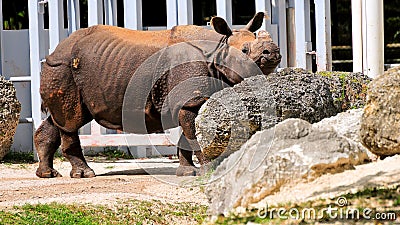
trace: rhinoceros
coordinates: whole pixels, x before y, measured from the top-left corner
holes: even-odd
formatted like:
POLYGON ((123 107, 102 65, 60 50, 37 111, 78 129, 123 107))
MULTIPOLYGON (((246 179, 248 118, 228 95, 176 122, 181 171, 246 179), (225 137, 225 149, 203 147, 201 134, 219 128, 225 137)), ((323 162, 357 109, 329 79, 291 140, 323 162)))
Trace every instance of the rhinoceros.
POLYGON ((176 172, 177 176, 197 174, 200 168, 195 167, 192 158, 194 151, 201 165, 205 165, 207 161, 199 150, 195 135, 194 121, 200 107, 212 93, 226 86, 231 86, 258 72, 250 71, 248 60, 258 67, 259 73, 270 74, 280 62, 279 48, 266 32, 261 32, 257 39, 254 33, 261 27, 265 14, 259 11, 243 29, 231 30, 224 19, 215 16, 211 22, 214 30, 192 25, 176 26, 169 30, 157 31, 137 31, 112 26, 98 25, 78 30, 60 43, 52 54, 47 57, 42 69, 40 91, 43 109, 51 114, 42 123, 35 133, 34 140, 40 162, 35 175, 43 178, 58 177, 62 175, 53 168, 53 156, 61 144, 62 155, 73 165, 69 176, 76 178, 94 177, 95 173, 88 165, 84 157, 79 139, 78 130, 93 119, 106 128, 132 132, 147 133, 160 132, 172 126, 181 126, 183 133, 178 150, 180 164, 176 172), (135 121, 123 116, 125 105, 139 104, 133 111, 142 115, 143 121, 136 121, 146 129, 135 128, 135 121), (181 57, 186 57, 184 63, 170 67, 163 66, 166 61, 177 60, 181 57), (196 84, 204 88, 197 88, 190 78, 211 78, 215 80, 202 80, 196 84), (224 84, 218 88, 206 88, 217 79, 224 84), (168 114, 172 122, 168 127, 163 126, 163 118, 168 114), (169 99, 167 110, 162 109, 170 94, 177 97, 180 101, 173 97, 169 99), (229 68, 230 66, 238 68, 239 72, 229 68), (157 70, 160 66, 165 70, 157 70), (232 53, 235 49, 238 53, 232 53), (192 57, 197 59, 190 61, 192 57))

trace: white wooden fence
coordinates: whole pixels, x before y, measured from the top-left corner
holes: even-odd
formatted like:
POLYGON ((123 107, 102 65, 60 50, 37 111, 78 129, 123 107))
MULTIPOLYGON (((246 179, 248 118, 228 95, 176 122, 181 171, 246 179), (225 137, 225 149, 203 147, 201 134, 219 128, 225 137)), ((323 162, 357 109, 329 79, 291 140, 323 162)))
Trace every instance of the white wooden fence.
MULTIPOLYGON (((67 0, 68 24, 68 29, 64 29, 63 0, 31 0, 29 4, 29 49, 30 73, 23 76, 10 75, 10 79, 16 82, 30 82, 30 96, 31 102, 24 103, 26 109, 30 109, 31 116, 24 115, 20 122, 33 122, 33 128, 28 132, 34 132, 39 126, 45 117, 40 110, 41 101, 39 93, 41 65, 46 55, 52 52, 60 41, 76 30, 80 28, 79 5, 79 0, 67 0), (44 8, 47 3, 49 14, 49 29, 45 31, 43 19, 44 8)), ((330 53, 330 39, 323 39, 317 47, 320 51, 313 51, 309 48, 311 39, 308 35, 311 25, 303 25, 309 22, 309 0, 255 0, 256 11, 265 11, 269 13, 270 19, 266 19, 262 29, 268 30, 281 48, 282 58, 281 68, 288 66, 288 55, 296 56, 296 66, 311 68, 311 64, 307 63, 314 52, 324 52, 328 57, 320 57, 321 65, 320 70, 330 70, 331 60, 326 52, 330 53), (296 48, 287 50, 287 33, 286 22, 288 7, 295 9, 297 22, 294 23, 296 48)), ((90 126, 90 135, 81 135, 82 146, 105 146, 126 145, 126 139, 129 135, 130 141, 135 140, 133 145, 174 145, 180 134, 179 130, 174 130, 165 134, 151 134, 146 136, 133 134, 105 134, 105 129, 93 122, 90 126)), ((117 17, 117 0, 88 0, 88 25, 103 24, 116 25, 117 17)), ((182 24, 193 24, 193 13, 192 0, 166 0, 167 10, 167 28, 182 24)), ((143 30, 141 0, 124 0, 124 24, 126 28, 143 30)), ((216 0, 217 15, 226 18, 227 22, 232 26, 232 5, 231 0, 216 0)), ((323 29, 318 31, 327 34, 322 37, 330 38, 329 26, 322 26, 323 29)), ((330 24, 329 15, 319 15, 324 20, 316 19, 330 24)), ((329 0, 322 0, 326 3, 320 7, 329 7, 329 0)), ((16 138, 15 146, 18 146, 18 138, 16 138)), ((27 136, 25 132, 24 137, 26 142, 27 136)), ((241 25, 233 25, 234 28, 241 25)), ((23 132, 17 132, 17 136, 23 132)), ((322 12, 329 12, 328 9, 322 12)))
MULTIPOLYGON (((1 66, 3 75, 16 83, 19 100, 23 103, 21 124, 17 131, 14 146, 16 150, 25 150, 26 146, 32 147, 32 134, 38 127, 44 117, 40 110, 41 101, 39 93, 41 64, 47 54, 51 53, 60 41, 76 30, 80 28, 79 7, 79 0, 67 0, 68 24, 68 29, 64 29, 63 0, 29 0, 29 30, 15 31, 6 31, 2 29, 2 19, 0 19, 1 66), (49 15, 49 29, 45 30, 43 26, 43 15, 45 3, 47 4, 49 15), (16 52, 23 54, 12 55, 16 52), (10 47, 23 50, 16 50, 10 47)), ((267 11, 271 19, 265 20, 262 28, 270 32, 273 38, 281 48, 282 60, 280 67, 294 66, 312 69, 312 57, 316 58, 317 70, 332 70, 330 16, 330 0, 314 0, 315 6, 316 48, 312 49, 311 37, 310 0, 254 0, 256 11, 267 11)), ((105 135, 103 128, 92 122, 91 127, 91 135, 82 135, 81 139, 84 146, 106 146, 125 145, 127 135, 135 140, 135 145, 169 145, 174 144, 180 131, 173 131, 177 135, 165 134, 153 134, 144 136, 132 134, 115 134, 105 135)), ((88 0, 88 25, 102 24, 117 25, 117 0, 88 0)), ((193 24, 193 11, 192 0, 166 0, 167 12, 166 28, 170 28, 176 25, 193 24)), ((142 0, 123 0, 124 20, 124 27, 132 29, 143 29, 142 22, 142 0)), ((232 0, 216 0, 217 15, 225 18, 230 25, 232 25, 232 0)), ((362 27, 363 21, 367 19, 365 11, 365 5, 377 0, 351 0, 356 4, 360 3, 364 11, 358 25, 362 27)), ((364 35, 361 40, 355 39, 354 43, 362 43, 368 38, 364 35)), ((360 47, 365 53, 367 45, 360 47)), ((369 71, 361 67, 362 72, 369 71)), ((241 25, 233 25, 234 29, 241 25)), ((358 62, 356 58, 353 62, 358 62)))

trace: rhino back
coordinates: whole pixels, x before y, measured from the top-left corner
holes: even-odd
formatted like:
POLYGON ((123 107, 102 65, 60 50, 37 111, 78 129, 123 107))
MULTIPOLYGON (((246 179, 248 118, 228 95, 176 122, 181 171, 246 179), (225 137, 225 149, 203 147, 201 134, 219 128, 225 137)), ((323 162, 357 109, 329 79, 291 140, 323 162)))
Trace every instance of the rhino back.
POLYGON ((167 45, 167 39, 170 31, 150 32, 135 31, 109 26, 96 26, 89 32, 74 44, 71 54, 71 67, 75 82, 80 91, 85 104, 95 119, 109 127, 114 127, 121 124, 121 112, 125 90, 131 78, 139 66, 151 55, 167 45))
MULTIPOLYGON (((139 66, 149 57, 164 47, 178 43, 195 40, 206 40, 218 42, 224 37, 216 32, 204 28, 191 25, 185 26, 176 26, 172 30, 158 31, 136 31, 110 26, 98 25, 73 32, 71 36, 60 43, 52 54, 47 57, 47 65, 52 66, 63 65, 71 68, 73 79, 78 90, 83 103, 90 113, 98 122, 104 126, 115 129, 121 129, 122 119, 121 112, 126 88, 130 80, 139 66)), ((169 87, 157 87, 164 90, 164 93, 169 87)), ((168 81, 164 84, 168 85, 168 81)))
POLYGON ((201 40, 220 42, 221 40, 224 36, 212 30, 197 26, 193 25, 183 25, 179 26, 176 26, 171 29, 171 35, 169 41, 169 45, 175 44, 177 43, 190 41, 201 40))

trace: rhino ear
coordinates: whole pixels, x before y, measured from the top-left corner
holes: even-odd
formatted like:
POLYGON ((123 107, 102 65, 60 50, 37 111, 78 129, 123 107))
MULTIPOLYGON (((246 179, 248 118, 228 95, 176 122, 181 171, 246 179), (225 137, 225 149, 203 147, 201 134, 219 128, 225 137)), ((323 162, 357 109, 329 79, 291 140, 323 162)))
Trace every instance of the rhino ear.
POLYGON ((255 15, 249 22, 244 29, 251 31, 249 32, 254 32, 258 30, 261 26, 264 18, 267 18, 267 14, 263 12, 259 12, 255 14, 255 15))
POLYGON ((213 17, 211 20, 211 25, 214 29, 217 32, 223 35, 230 36, 232 35, 232 31, 225 20, 223 18, 219 17, 213 17))

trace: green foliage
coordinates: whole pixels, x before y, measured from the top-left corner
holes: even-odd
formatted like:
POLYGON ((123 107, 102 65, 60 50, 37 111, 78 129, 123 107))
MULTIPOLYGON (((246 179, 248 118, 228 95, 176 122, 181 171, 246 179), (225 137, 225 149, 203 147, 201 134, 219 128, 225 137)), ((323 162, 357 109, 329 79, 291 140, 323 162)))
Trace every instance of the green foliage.
POLYGON ((99 156, 106 157, 107 160, 111 160, 126 159, 133 159, 134 157, 128 153, 125 152, 118 149, 118 147, 106 147, 105 149, 104 147, 104 152, 100 153, 99 152, 99 156))
MULTIPOLYGON (((312 208, 319 212, 323 212, 323 214, 319 215, 317 221, 306 218, 301 218, 297 220, 292 219, 284 220, 275 216, 271 220, 270 216, 266 216, 266 218, 262 218, 257 214, 259 213, 257 209, 247 210, 246 214, 233 214, 227 217, 220 216, 214 224, 221 224, 225 225, 232 224, 245 224, 252 222, 262 224, 313 224, 319 222, 333 224, 337 221, 344 222, 344 224, 351 223, 351 214, 348 218, 350 219, 344 221, 339 218, 333 219, 323 210, 330 206, 333 208, 339 206, 335 203, 339 196, 337 198, 327 199, 321 199, 298 204, 292 203, 281 204, 277 206, 272 206, 269 208, 283 208, 288 211, 293 208, 295 208, 301 212, 305 208, 309 209, 312 208)), ((339 197, 345 197, 349 204, 341 208, 345 213, 346 210, 357 209, 361 212, 366 208, 374 210, 372 216, 377 212, 382 213, 395 213, 398 218, 400 215, 400 208, 399 210, 400 202, 399 187, 393 187, 389 188, 368 188, 353 194, 347 194, 339 197)), ((359 224, 370 221, 360 217, 359 224)))
POLYGON ((328 71, 320 71, 318 72, 317 73, 317 74, 328 78, 332 78, 332 72, 328 71))
POLYGON ((400 206, 400 195, 396 197, 398 198, 396 200, 395 198, 393 205, 396 206, 400 206))
POLYGON ((14 30, 27 29, 29 24, 28 15, 28 1, 26 0, 15 0, 11 1, 3 1, 3 29, 6 30, 14 30))
POLYGON ((399 196, 400 198, 398 191, 399 190, 398 187, 394 187, 390 188, 367 188, 363 190, 353 194, 348 194, 343 196, 349 200, 349 199, 366 198, 376 198, 388 200, 394 200, 398 199, 399 196))
POLYGON ((25 16, 25 11, 21 11, 17 13, 16 14, 17 18, 13 17, 10 17, 9 20, 5 20, 3 25, 5 30, 18 30, 22 29, 23 25, 22 21, 18 18, 22 18, 22 20, 25 16))
POLYGON ((171 204, 163 203, 159 201, 143 201, 133 200, 119 204, 115 207, 110 208, 102 206, 86 205, 66 205, 57 203, 33 205, 25 205, 21 207, 15 207, 10 211, 0 211, 0 224, 35 224, 39 225, 44 224, 83 224, 87 225, 102 224, 170 224, 179 220, 185 221, 190 220, 199 223, 203 221, 206 216, 206 207, 189 203, 171 204))
POLYGON ((384 23, 385 27, 385 43, 400 43, 400 10, 399 6, 400 2, 399 0, 392 0, 390 1, 385 1, 384 4, 384 13, 385 19, 384 23))
POLYGON ((33 163, 35 162, 33 152, 27 152, 29 153, 23 152, 9 152, 3 159, 1 162, 3 163, 10 164, 29 163, 33 163))
POLYGON ((340 73, 339 75, 339 79, 341 83, 342 87, 340 99, 340 101, 344 100, 346 97, 346 78, 347 74, 345 73, 340 73))

